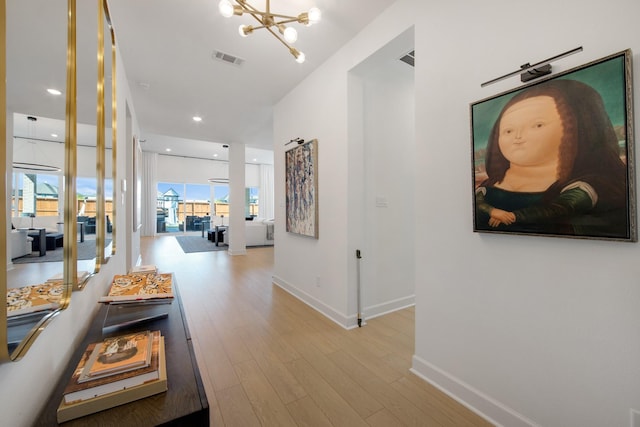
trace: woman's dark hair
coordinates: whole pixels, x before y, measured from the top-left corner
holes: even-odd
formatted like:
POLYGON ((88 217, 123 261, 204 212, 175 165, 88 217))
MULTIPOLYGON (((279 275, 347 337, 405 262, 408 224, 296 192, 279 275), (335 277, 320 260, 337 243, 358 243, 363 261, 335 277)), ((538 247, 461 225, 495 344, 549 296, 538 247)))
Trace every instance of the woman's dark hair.
POLYGON ((551 189, 556 194, 565 186, 573 181, 584 180, 594 187, 598 194, 615 193, 610 195, 617 199, 621 197, 626 201, 626 168, 620 157, 618 140, 600 94, 590 86, 578 81, 566 79, 554 79, 535 85, 516 94, 503 108, 491 131, 488 143, 485 164, 488 178, 483 185, 493 185, 502 181, 510 164, 501 152, 498 143, 500 122, 505 111, 518 102, 537 96, 549 96, 553 98, 562 121, 563 133, 559 154, 558 179, 551 189))

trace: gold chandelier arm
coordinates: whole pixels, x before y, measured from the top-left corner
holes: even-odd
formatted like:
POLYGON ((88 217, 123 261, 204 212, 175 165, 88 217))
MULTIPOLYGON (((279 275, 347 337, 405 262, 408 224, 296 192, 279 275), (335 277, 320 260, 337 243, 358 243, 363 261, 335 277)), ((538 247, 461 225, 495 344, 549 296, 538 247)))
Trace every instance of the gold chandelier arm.
MULTIPOLYGON (((247 12, 260 23, 263 24, 263 19, 256 14, 251 12, 247 12)), ((257 28, 261 28, 265 26, 263 25, 259 27, 254 27, 254 29, 257 28)))
POLYGON ((251 30, 253 30, 251 31, 265 28, 269 28, 267 26, 263 25, 259 26, 251 26, 251 30))
POLYGON ((266 14, 268 12, 262 12, 250 4, 243 1, 234 0, 241 7, 244 12, 251 13, 256 13, 262 15, 266 14))
POLYGON ((269 27, 263 27, 265 28, 275 37, 290 50, 291 50, 291 46, 275 32, 269 27))
POLYGON ((271 13, 270 15, 275 18, 281 18, 289 20, 289 22, 299 21, 298 20, 298 18, 293 16, 279 14, 271 13))
MULTIPOLYGON (((237 0, 235 0, 245 13, 258 15, 263 16, 269 16, 273 18, 281 18, 287 20, 286 22, 295 22, 299 22, 299 18, 294 16, 272 13, 271 13, 269 4, 267 3, 266 11, 262 12, 250 4, 245 2, 240 2, 237 0)), ((278 22, 276 24, 282 23, 286 23, 284 22, 278 22)))
POLYGON ((298 16, 294 16, 271 13, 270 0, 265 0, 265 10, 264 12, 257 9, 246 0, 221 0, 219 6, 221 14, 226 17, 237 15, 241 16, 246 13, 251 15, 260 25, 254 27, 250 25, 240 25, 239 32, 244 38, 258 29, 265 28, 278 40, 285 46, 296 59, 297 62, 302 63, 305 61, 305 55, 294 48, 284 39, 271 28, 276 27, 281 34, 286 35, 286 39, 290 39, 292 43, 297 39, 297 31, 292 31, 284 25, 296 22, 304 25, 308 25, 317 22, 320 18, 320 11, 315 8, 311 9, 307 12, 300 13, 298 16), (313 12, 314 20, 309 19, 309 14, 313 12))
MULTIPOLYGON (((263 24, 263 18, 266 14, 267 13, 263 12, 260 11, 254 7, 247 3, 236 0, 235 0, 242 8, 243 12, 245 12, 251 15, 254 19, 262 24, 263 24)), ((254 27, 254 29, 262 28, 264 26, 259 26, 261 27, 254 27)))
POLYGON ((271 16, 278 17, 287 18, 286 20, 278 21, 274 21, 275 25, 290 23, 295 22, 300 22, 298 18, 294 17, 290 17, 281 15, 273 15, 271 16))

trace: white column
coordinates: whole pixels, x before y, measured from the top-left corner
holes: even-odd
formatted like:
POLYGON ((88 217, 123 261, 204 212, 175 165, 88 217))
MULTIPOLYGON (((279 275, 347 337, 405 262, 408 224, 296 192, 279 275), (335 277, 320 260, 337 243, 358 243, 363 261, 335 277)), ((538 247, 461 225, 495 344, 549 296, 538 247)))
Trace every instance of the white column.
POLYGON ((244 204, 245 180, 245 145, 241 143, 231 143, 229 149, 229 230, 229 249, 228 251, 230 255, 242 255, 246 254, 245 220, 244 204))

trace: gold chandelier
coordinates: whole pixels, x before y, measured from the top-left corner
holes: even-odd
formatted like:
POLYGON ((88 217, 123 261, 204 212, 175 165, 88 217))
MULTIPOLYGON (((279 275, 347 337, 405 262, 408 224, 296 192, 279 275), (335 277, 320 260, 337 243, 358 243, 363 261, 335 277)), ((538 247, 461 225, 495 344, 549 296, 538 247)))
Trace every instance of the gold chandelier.
POLYGON ((305 54, 291 46, 297 39, 297 33, 296 28, 284 25, 295 22, 308 26, 320 21, 321 17, 321 11, 314 7, 307 12, 301 13, 297 16, 290 16, 272 13, 270 7, 270 0, 266 0, 266 11, 260 11, 248 3, 247 0, 221 0, 219 4, 219 11, 223 16, 228 17, 235 15, 241 16, 246 13, 251 15, 261 24, 258 26, 244 25, 240 25, 239 32, 242 37, 246 37, 255 30, 263 28, 267 30, 282 43, 287 47, 298 63, 303 63, 305 60, 305 54))

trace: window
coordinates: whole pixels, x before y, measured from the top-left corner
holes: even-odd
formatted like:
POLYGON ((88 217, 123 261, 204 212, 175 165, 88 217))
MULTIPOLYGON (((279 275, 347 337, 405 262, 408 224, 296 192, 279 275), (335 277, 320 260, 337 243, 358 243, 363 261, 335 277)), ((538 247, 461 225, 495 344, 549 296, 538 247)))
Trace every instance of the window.
MULTIPOLYGON (((76 180, 76 190, 78 205, 77 210, 78 216, 95 217, 97 212, 97 179, 94 177, 78 177, 76 180)), ((108 218, 113 218, 113 182, 112 178, 105 178, 105 213, 108 218)))
POLYGON ((58 191, 59 185, 59 181, 62 182, 62 178, 55 175, 24 173, 17 172, 13 174, 12 202, 12 216, 58 216, 59 195, 58 191))
POLYGON ((246 216, 251 216, 255 217, 259 216, 259 187, 250 187, 246 189, 245 206, 245 210, 246 216))
POLYGON ((172 232, 196 231, 201 229, 203 225, 202 221, 209 220, 211 210, 209 185, 176 183, 158 183, 157 192, 157 207, 156 212, 157 222, 156 233, 172 232))

